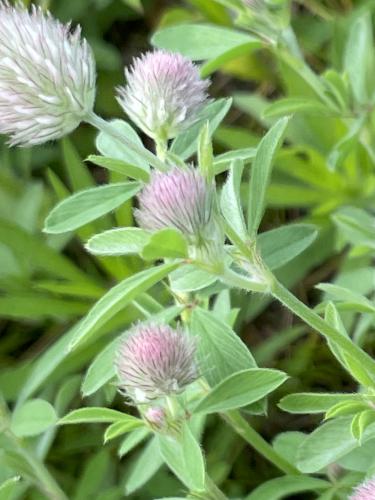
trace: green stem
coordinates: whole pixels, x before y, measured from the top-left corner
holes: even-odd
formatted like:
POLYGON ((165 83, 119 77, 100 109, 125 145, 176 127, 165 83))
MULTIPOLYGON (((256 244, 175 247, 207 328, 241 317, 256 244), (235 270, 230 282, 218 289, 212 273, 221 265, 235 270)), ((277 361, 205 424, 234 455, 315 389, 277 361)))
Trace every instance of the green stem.
POLYGON ((94 113, 92 113, 85 118, 86 122, 103 132, 108 134, 123 144, 128 148, 134 153, 139 156, 143 157, 150 165, 157 169, 161 171, 166 171, 167 169, 166 165, 155 155, 145 148, 128 139, 125 135, 121 134, 113 125, 105 120, 94 113))
POLYGON ((286 474, 300 474, 300 472, 291 464, 275 451, 273 447, 259 434, 254 430, 251 426, 241 415, 239 411, 229 411, 222 414, 223 419, 248 443, 260 454, 280 470, 286 474))
POLYGON ((335 343, 345 353, 358 361, 367 371, 370 376, 375 380, 375 361, 364 351, 353 342, 350 338, 343 335, 336 329, 330 325, 316 313, 304 304, 279 282, 274 278, 271 285, 271 294, 285 306, 300 318, 307 324, 315 330, 322 334, 325 338, 335 343))
POLYGON ((161 138, 157 138, 155 141, 156 155, 158 159, 164 162, 166 160, 168 148, 167 145, 167 141, 161 138))

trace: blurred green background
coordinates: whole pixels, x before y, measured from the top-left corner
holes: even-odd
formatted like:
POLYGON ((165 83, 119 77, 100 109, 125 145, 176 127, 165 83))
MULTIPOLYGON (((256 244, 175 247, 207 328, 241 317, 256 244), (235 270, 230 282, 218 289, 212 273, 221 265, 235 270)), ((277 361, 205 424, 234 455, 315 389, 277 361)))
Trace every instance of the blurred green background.
MULTIPOLYGON (((32 149, 9 149, 2 139, 0 150, 0 390, 11 407, 29 379, 30 370, 54 344, 55 354, 64 347, 55 342, 82 316, 105 290, 120 278, 131 274, 142 265, 138 259, 94 259, 83 250, 83 242, 98 229, 131 223, 132 209, 128 204, 106 219, 83 227, 75 238, 71 235, 47 236, 42 234, 44 218, 53 205, 69 193, 106 181, 106 172, 83 160, 96 149, 94 131, 83 124, 68 140, 32 149)), ((332 279, 340 269, 340 280, 365 294, 374 290, 373 273, 367 272, 372 257, 360 253, 350 259, 333 237, 330 215, 334 209, 348 202, 359 206, 366 197, 366 189, 373 181, 372 174, 356 180, 326 170, 326 157, 345 131, 324 117, 314 117, 306 124, 294 122, 295 129, 299 129, 299 144, 306 148, 300 155, 280 157, 269 194, 270 208, 264 222, 264 230, 301 217, 309 217, 321 227, 321 237, 316 244, 282 272, 285 280, 294 285, 298 295, 313 304, 317 294, 314 284, 332 279), (325 177, 320 183, 298 177, 299 165, 325 177), (349 277, 353 269, 362 269, 361 279, 349 277)), ((39 2, 63 22, 79 23, 95 54, 98 69, 97 112, 106 118, 124 117, 114 97, 114 88, 124 81, 123 68, 137 55, 150 48, 150 37, 159 28, 186 22, 206 22, 230 27, 233 21, 229 12, 218 2, 210 0, 108 0, 53 0, 39 2)), ((159 469, 160 465, 151 450, 136 448, 119 461, 115 444, 102 447, 102 429, 91 426, 85 429, 67 427, 60 431, 53 447, 47 442, 41 445, 40 456, 47 456, 49 465, 74 500, 123 498, 124 481, 130 498, 145 499, 181 494, 180 485, 165 468, 159 469)), ((277 400, 286 392, 308 390, 349 390, 352 382, 331 356, 318 336, 293 323, 292 315, 275 304, 270 305, 262 298, 251 299, 238 294, 236 302, 241 309, 237 322, 237 330, 250 347, 261 366, 280 367, 292 378, 277 394, 277 400)), ((268 102, 287 94, 306 95, 302 84, 265 49, 228 60, 212 77, 211 94, 215 97, 234 95, 234 106, 215 135, 215 152, 255 146, 270 123, 261 114, 268 102)), ((292 22, 309 65, 319 73, 331 66, 340 72, 347 30, 360 10, 372 3, 346 0, 300 0, 293 3, 292 22)), ((204 440, 210 475, 231 495, 240 497, 275 474, 275 470, 218 421, 214 420, 208 425, 204 440)), ((39 369, 48 371, 48 385, 33 378, 32 391, 54 401, 62 414, 80 401, 79 388, 86 367, 108 342, 108 337, 87 345, 61 364, 55 355, 53 364, 45 357, 39 369)), ((277 410, 272 403, 268 420, 254 418, 254 423, 268 440, 283 430, 312 430, 319 420, 313 416, 292 416, 277 410)), ((126 325, 140 317, 141 304, 131 306, 107 328, 113 337, 126 325)), ((92 404, 124 405, 111 385, 91 396, 92 404)), ((12 474, 0 451, 0 482, 12 474)), ((369 159, 362 151, 362 166, 364 173, 373 170, 369 159)), ((372 326, 370 322, 364 330, 371 335, 362 341, 371 342, 372 326)), ((41 498, 36 491, 29 491, 27 498, 41 498)))

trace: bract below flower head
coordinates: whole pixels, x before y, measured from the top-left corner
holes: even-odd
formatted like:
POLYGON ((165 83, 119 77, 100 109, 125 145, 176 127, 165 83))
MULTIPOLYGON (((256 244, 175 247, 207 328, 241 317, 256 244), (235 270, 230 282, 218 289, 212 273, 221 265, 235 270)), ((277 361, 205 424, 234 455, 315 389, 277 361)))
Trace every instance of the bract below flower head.
POLYGON ((33 6, 30 12, 18 4, 15 8, 4 1, 0 1, 0 133, 10 135, 11 145, 34 145, 62 137, 75 129, 86 115, 92 111, 95 97, 95 62, 90 48, 85 40, 81 38, 80 27, 70 32, 70 25, 65 25, 52 18, 50 14, 43 13, 40 7, 33 6))
POLYGON ((187 386, 198 378, 198 371, 195 359, 195 352, 196 348, 194 339, 189 336, 181 329, 173 329, 167 325, 157 325, 140 323, 133 328, 120 346, 116 360, 120 388, 124 391, 137 403, 145 403, 158 398, 181 392, 187 386))
POLYGON ((165 173, 157 172, 153 173, 150 181, 139 195, 139 209, 135 211, 135 216, 138 223, 143 229, 154 231, 170 227, 178 229, 187 237, 191 239, 198 239, 206 226, 210 224, 213 214, 213 187, 209 186, 199 171, 192 168, 186 169, 174 168, 170 171, 165 173))
POLYGON ((350 500, 374 500, 375 498, 375 477, 371 479, 366 481, 357 487, 354 492, 350 497, 350 500))
POLYGON ((174 137, 184 128, 191 124, 194 120, 198 111, 207 99, 207 89, 209 85, 209 81, 201 79, 197 67, 188 59, 179 54, 170 53, 162 50, 157 50, 145 54, 135 59, 130 69, 124 70, 127 81, 126 87, 118 87, 118 102, 131 119, 149 136, 158 139, 169 139, 174 137))

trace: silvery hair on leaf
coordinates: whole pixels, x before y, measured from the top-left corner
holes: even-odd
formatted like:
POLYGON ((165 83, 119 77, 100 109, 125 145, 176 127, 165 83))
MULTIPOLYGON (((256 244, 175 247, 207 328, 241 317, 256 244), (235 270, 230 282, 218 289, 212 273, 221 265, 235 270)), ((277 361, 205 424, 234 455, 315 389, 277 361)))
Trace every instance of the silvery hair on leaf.
POLYGON ((198 371, 195 359, 196 344, 194 339, 181 329, 173 329, 167 325, 139 323, 133 327, 128 336, 124 339, 119 348, 116 361, 120 389, 124 391, 136 403, 146 403, 158 398, 181 392, 186 386, 198 379, 198 371))
POLYGON ((75 129, 86 115, 92 111, 95 97, 95 81, 96 77, 95 62, 90 48, 85 39, 82 39, 79 27, 72 31, 69 24, 65 25, 55 19, 48 13, 43 13, 40 7, 33 6, 29 12, 18 3, 14 8, 7 1, 1 0, 0 5, 0 133, 10 135, 10 145, 33 145, 60 138, 75 129))
POLYGON ((197 66, 188 59, 179 54, 170 53, 162 50, 155 50, 135 59, 130 69, 124 69, 127 82, 126 86, 118 88, 118 101, 123 109, 137 126, 151 137, 167 140, 174 137, 183 129, 190 125, 196 118, 197 113, 207 99, 207 89, 210 81, 201 80, 197 66))

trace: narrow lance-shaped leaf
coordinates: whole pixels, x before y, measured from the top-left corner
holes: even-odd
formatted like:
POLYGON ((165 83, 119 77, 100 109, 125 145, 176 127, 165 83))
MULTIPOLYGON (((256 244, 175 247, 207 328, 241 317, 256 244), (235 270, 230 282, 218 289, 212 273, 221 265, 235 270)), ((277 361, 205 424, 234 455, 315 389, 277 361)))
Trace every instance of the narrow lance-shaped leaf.
POLYGON ((240 160, 235 160, 230 167, 228 178, 222 190, 220 201, 221 210, 227 222, 242 240, 246 241, 247 235, 246 226, 241 205, 240 192, 240 188, 243 168, 244 166, 240 160))
POLYGON ((44 230, 45 232, 56 234, 71 231, 84 225, 100 217, 113 210, 129 199, 137 193, 141 187, 141 184, 137 182, 127 182, 125 183, 111 184, 88 189, 77 193, 65 199, 61 202, 51 211, 46 220, 44 230))
POLYGON ((183 25, 174 26, 163 29, 155 33, 151 40, 153 45, 159 48, 181 53, 183 55, 193 60, 202 60, 215 58, 233 48, 252 42, 256 48, 262 44, 252 36, 242 32, 230 29, 204 24, 181 24, 183 25))
POLYGON ((250 238, 254 239, 258 230, 265 208, 266 193, 270 178, 275 154, 281 143, 284 132, 288 123, 288 118, 282 118, 271 128, 259 143, 252 167, 249 188, 248 216, 248 230, 250 238))
POLYGON ((105 323, 135 298, 162 279, 178 266, 177 262, 172 262, 148 269, 126 279, 111 289, 97 302, 78 326, 75 336, 70 345, 70 350, 75 349, 77 345, 88 339, 97 329, 105 323))
POLYGON ((269 369, 260 369, 254 368, 232 374, 212 389, 204 399, 200 401, 194 411, 198 413, 211 413, 225 411, 246 406, 259 400, 274 390, 287 379, 287 375, 281 371, 269 369))

